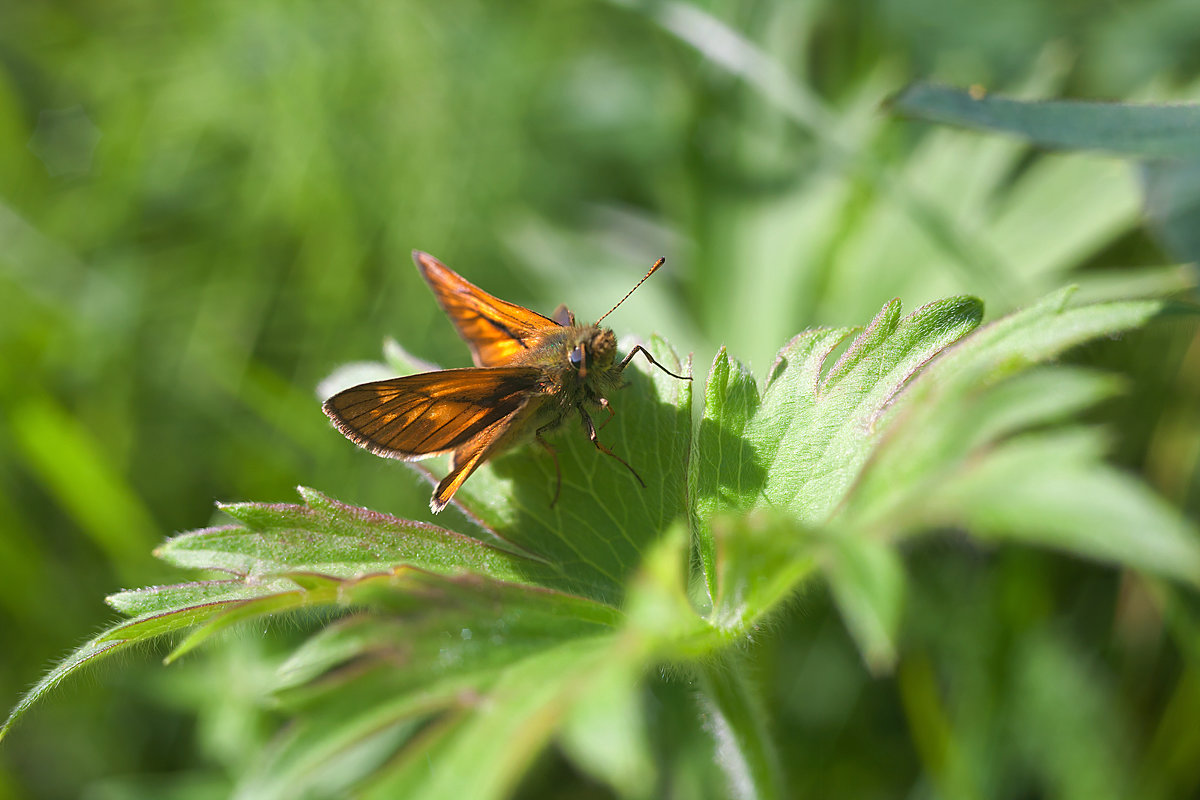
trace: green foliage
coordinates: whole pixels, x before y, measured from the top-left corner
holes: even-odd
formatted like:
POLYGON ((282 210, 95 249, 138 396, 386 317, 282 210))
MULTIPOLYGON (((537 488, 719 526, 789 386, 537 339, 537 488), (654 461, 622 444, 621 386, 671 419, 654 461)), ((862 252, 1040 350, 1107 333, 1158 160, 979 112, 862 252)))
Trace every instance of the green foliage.
MULTIPOLYGON (((1093 0, 1054 5, 1036 0, 694 3, 326 3, 208 0, 178 8, 137 0, 101 12, 82 2, 0 4, 0 639, 2 696, 41 702, 0 745, 0 797, 187 798, 328 795, 420 785, 424 793, 511 788, 520 796, 702 797, 726 792, 822 797, 1194 796, 1200 789, 1200 628, 1192 543, 1200 506, 1200 370, 1193 319, 1174 317, 1113 340, 1108 331, 1139 324, 1152 307, 1108 302, 1194 291, 1200 254, 1196 160, 1155 153, 1198 96, 1200 5, 1188 0, 1150 0, 1116 10, 1093 0), (502 459, 463 488, 468 510, 448 509, 429 527, 421 475, 349 447, 321 415, 312 389, 337 363, 375 351, 384 333, 449 366, 466 358, 407 259, 412 247, 430 250, 489 291, 546 313, 561 301, 595 319, 661 254, 670 264, 611 319, 618 332, 659 333, 702 361, 694 387, 638 372, 602 436, 656 485, 646 492, 571 429, 561 433, 565 500, 549 509, 554 465, 536 448, 502 459), (942 351, 888 402, 880 398, 928 336, 892 308, 879 319, 875 361, 845 363, 835 391, 816 393, 844 351, 831 352, 795 425, 770 416, 798 371, 769 369, 777 347, 799 331, 864 323, 897 296, 911 309, 964 294, 984 298, 991 323, 942 351), (319 486, 294 505, 238 504, 211 519, 213 498, 286 498, 297 483, 319 486), (804 465, 753 464, 770 447, 811 441, 804 465), (29 690, 68 642, 107 628, 29 690), (115 626, 99 597, 116 587, 158 586, 112 597, 128 621, 115 626), (433 773, 442 758, 481 765, 478 776, 433 773), (166 638, 170 670, 140 655, 166 638), (47 688, 92 663, 102 667, 56 692, 47 688), (892 105, 925 95, 956 111, 892 105), (166 531, 220 527, 183 535, 149 555, 166 531), (935 81, 987 91, 929 90, 935 81), (203 572, 184 585, 177 564, 203 572)), ((423 368, 392 347, 381 364, 346 367, 330 383, 423 368)), ((950 333, 971 326, 966 305, 926 316, 950 333)))
MULTIPOLYGON (((133 618, 95 638, 57 667, 15 710, 8 725, 69 673, 129 645, 189 629, 167 658, 170 662, 236 622, 303 609, 324 609, 334 615, 278 668, 274 691, 280 711, 296 719, 239 787, 239 797, 290 797, 355 789, 367 797, 499 797, 511 792, 534 757, 579 715, 612 726, 588 698, 616 691, 621 729, 645 736, 633 690, 640 676, 658 667, 695 675, 714 753, 727 781, 710 795, 787 796, 764 709, 736 654, 806 581, 822 574, 868 665, 884 671, 896 663, 907 578, 895 546, 906 536, 950 525, 982 538, 1013 537, 1200 585, 1200 545, 1191 526, 1130 480, 1103 465, 1093 436, 1060 424, 1067 415, 1106 397, 1112 383, 1073 369, 1036 367, 1082 341, 1140 326, 1162 308, 1153 301, 1072 307, 1064 292, 981 329, 982 306, 972 298, 951 298, 902 317, 899 302, 889 303, 865 329, 811 329, 784 346, 762 387, 722 350, 705 384, 703 412, 693 427, 688 386, 653 370, 634 377, 608 438, 653 477, 644 491, 592 451, 582 435, 563 440, 564 495, 550 507, 552 476, 540 451, 520 451, 485 467, 454 499, 474 526, 470 535, 345 505, 305 488, 300 505, 240 503, 222 507, 235 523, 174 537, 156 551, 169 564, 224 574, 223 579, 122 592, 108 602, 133 618), (675 522, 690 519, 690 536, 675 522)), ((657 768, 629 750, 593 755, 576 721, 569 751, 626 796, 649 796, 657 768)), ((655 355, 674 368, 680 363, 664 342, 654 343, 655 355)))
POLYGON ((1200 108, 1194 105, 1155 106, 1120 103, 1094 103, 1073 101, 1031 102, 918 83, 899 93, 890 103, 897 111, 924 119, 1018 136, 1044 147, 1102 151, 1141 159, 1147 216, 1166 246, 1188 261, 1200 261, 1200 241, 1195 232, 1200 223, 1200 108))
POLYGON ((1148 158, 1190 159, 1200 157, 1200 139, 1196 132, 1200 122, 1200 108, 1191 105, 1169 106, 1151 106, 1123 103, 1099 103, 1078 101, 1028 102, 947 87, 918 84, 909 87, 892 99, 892 105, 898 111, 934 121, 1018 135, 1044 146, 1076 150, 1096 149, 1118 154, 1148 158))

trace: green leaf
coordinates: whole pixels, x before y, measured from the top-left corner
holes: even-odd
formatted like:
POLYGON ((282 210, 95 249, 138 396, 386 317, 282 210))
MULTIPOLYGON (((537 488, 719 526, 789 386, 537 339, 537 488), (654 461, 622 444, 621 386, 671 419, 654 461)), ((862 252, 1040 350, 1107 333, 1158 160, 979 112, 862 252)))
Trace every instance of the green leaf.
POLYGON ((461 679, 456 686, 447 680, 439 690, 433 688, 422 696, 405 695, 399 698, 378 693, 381 702, 365 702, 366 696, 355 692, 343 692, 341 703, 329 703, 318 709, 311 709, 278 737, 256 762, 253 769, 241 779, 234 796, 241 798, 294 798, 311 794, 331 796, 343 795, 366 774, 376 771, 402 747, 429 716, 455 706, 459 701, 458 694, 471 685, 461 679))
POLYGON ((178 565, 230 573, 238 579, 189 583, 120 593, 108 599, 112 606, 138 616, 101 634, 57 666, 14 708, 0 736, 38 699, 87 662, 127 647, 188 628, 195 628, 167 659, 173 660, 220 631, 240 621, 272 613, 316 606, 379 605, 381 596, 406 592, 421 599, 416 605, 423 608, 431 601, 484 603, 509 609, 512 615, 495 618, 501 630, 475 644, 479 652, 507 654, 508 649, 496 646, 495 636, 504 636, 506 642, 521 641, 520 631, 532 626, 541 638, 556 642, 569 631, 605 629, 617 620, 613 609, 548 590, 531 591, 503 580, 526 580, 529 573, 547 572, 534 560, 521 570, 514 566, 527 560, 470 538, 433 526, 348 507, 311 490, 302 490, 306 504, 235 504, 225 509, 246 524, 206 529, 173 538, 156 550, 159 556, 178 565), (566 627, 548 625, 554 619, 565 620, 566 627))
POLYGON ((468 797, 483 800, 507 796, 521 776, 526 766, 546 745, 576 699, 586 693, 594 682, 616 666, 610 640, 594 639, 567 643, 527 658, 502 673, 486 693, 476 699, 468 711, 447 716, 402 751, 361 794, 366 798, 447 798, 468 797))
MULTIPOLYGON (((984 538, 1019 535, 1030 541, 1193 581, 1198 547, 1193 529, 1164 504, 1103 466, 1101 447, 1060 451, 1059 457, 1008 458, 1006 440, 1023 431, 1067 419, 1115 392, 1113 380, 1083 370, 1032 368, 1083 341, 1141 325, 1163 309, 1157 300, 1070 307, 1066 290, 972 333, 981 315, 977 301, 959 298, 932 304, 904 319, 891 303, 826 372, 824 364, 848 330, 814 330, 801 335, 784 350, 760 397, 748 375, 723 353, 718 354, 705 393, 705 407, 694 443, 690 482, 699 562, 712 603, 711 622, 728 633, 750 630, 819 564, 825 570, 837 604, 871 668, 883 670, 895 661, 906 582, 893 546, 899 536, 957 524, 984 538), (791 522, 752 521, 755 508, 791 522)), ((1052 452, 1059 442, 1046 433, 1028 434, 1052 452)))
POLYGON ((724 515, 711 521, 715 546, 716 588, 710 620, 714 626, 733 635, 754 631, 760 618, 786 600, 801 581, 817 569, 821 546, 813 533, 785 517, 762 512, 746 515, 724 515))
POLYGON ((898 300, 887 305, 822 378, 821 369, 831 350, 846 336, 846 330, 814 331, 797 338, 781 352, 763 391, 762 403, 747 431, 746 440, 766 469, 767 478, 756 505, 790 512, 804 524, 821 524, 836 510, 868 458, 876 435, 876 419, 916 371, 941 350, 976 327, 982 316, 982 305, 974 298, 955 298, 933 303, 902 319, 898 300))
POLYGON ((1093 149, 1133 156, 1160 158, 1200 158, 1200 106, 1193 104, 1149 105, 1072 101, 1020 101, 986 93, 916 82, 891 99, 890 106, 898 112, 931 121, 1018 135, 1046 148, 1093 149))
POLYGON ((710 370, 704 393, 704 405, 699 423, 694 429, 688 476, 690 507, 698 552, 709 599, 713 600, 717 593, 717 554, 711 521, 721 510, 751 507, 765 482, 765 472, 745 438, 746 430, 761 402, 754 378, 744 366, 732 360, 723 347, 718 353, 710 370))
POLYGON ((114 609, 128 616, 137 616, 185 606, 197 606, 219 602, 244 600, 294 588, 296 584, 286 579, 269 579, 250 584, 238 579, 196 582, 152 587, 121 592, 107 597, 106 602, 114 609))
POLYGON ((70 675, 94 661, 108 655, 123 646, 123 642, 98 637, 75 650, 72 654, 58 664, 29 690, 10 712, 8 718, 0 729, 0 739, 7 735, 18 720, 39 700, 59 685, 70 675))
POLYGON ((1100 450, 1093 434, 1084 433, 1028 436, 1009 441, 946 484, 928 513, 931 521, 938 518, 965 525, 980 536, 1010 539, 1050 547, 1200 585, 1200 544, 1195 529, 1170 506, 1132 478, 1097 461, 1100 450))
POLYGON ((349 577, 405 564, 440 573, 473 571, 503 579, 521 580, 523 574, 547 571, 535 563, 524 565, 523 559, 472 538, 426 523, 411 521, 345 505, 303 486, 304 505, 247 503, 222 505, 223 510, 244 524, 210 528, 174 537, 155 550, 159 557, 178 566, 227 572, 246 577, 270 576, 285 571, 302 571, 349 577))
POLYGON ((888 670, 895 664, 898 648, 897 642, 906 582, 899 554, 886 544, 864 536, 843 536, 835 534, 828 543, 829 556, 826 572, 835 601, 868 666, 877 674, 888 670))
POLYGON ((641 664, 625 662, 620 664, 607 663, 603 672, 586 692, 580 694, 564 721, 559 739, 566 753, 595 780, 607 783, 623 798, 654 798, 656 770, 647 730, 641 664))
POLYGON ((1167 250, 1179 259, 1200 264, 1200 158, 1183 161, 1159 159, 1144 163, 1140 171, 1145 198, 1145 213, 1150 227, 1167 250))
POLYGON ((206 602, 195 606, 185 606, 158 613, 147 613, 126 622, 116 625, 85 643, 53 668, 25 694, 11 712, 0 730, 0 741, 9 733, 15 723, 39 700, 59 685, 69 676, 83 667, 132 645, 152 640, 158 637, 201 623, 221 613, 230 602, 206 602))
POLYGON ((1096 667, 1091 656, 1071 650, 1064 637, 1043 633, 1033 635, 1019 644, 1022 650, 1021 668, 1015 676, 1017 706, 1014 710, 1015 722, 1027 733, 1018 744, 1031 769, 1061 796, 1117 799, 1141 794, 1141 787, 1134 788, 1135 780, 1128 766, 1126 734, 1120 724, 1118 711, 1100 689, 1103 684, 1089 679, 1096 667))
MULTIPOLYGON (((693 448, 691 479, 697 546, 713 606, 713 623, 726 630, 742 630, 778 604, 812 568, 823 549, 825 566, 833 570, 837 598, 872 663, 891 663, 900 582, 859 595, 847 586, 865 590, 868 583, 852 580, 861 573, 851 543, 829 549, 799 532, 819 528, 843 503, 871 455, 880 433, 876 424, 897 395, 932 357, 977 327, 983 313, 977 299, 955 298, 927 306, 904 318, 898 302, 890 303, 851 343, 839 360, 825 371, 828 357, 853 331, 849 329, 818 329, 798 336, 780 354, 760 398, 748 374, 721 352, 715 361, 705 393, 705 407, 693 448), (757 509, 792 518, 791 524, 734 524, 721 534, 713 532, 715 515, 757 509)), ((882 578, 887 572, 878 570, 869 577, 882 578)), ((868 563, 882 565, 882 555, 868 563)))
MULTIPOLYGON (((1101 151, 1139 158, 1146 219, 1165 247, 1177 257, 1190 262, 1200 261, 1200 240, 1196 233, 1200 216, 1200 104, 1142 105, 1070 101, 1022 101, 919 82, 905 89, 889 102, 900 113, 931 121, 1016 135, 1042 147, 1101 151)), ((1031 224, 1021 226, 1024 236, 1044 248, 1050 237, 1030 235, 1031 224)), ((1057 231, 1053 240, 1064 239, 1057 231)))
POLYGON ((1021 429, 1065 418, 1112 394, 1116 385, 1103 377, 1077 370, 1029 371, 1029 367, 1089 338, 1138 326, 1163 309, 1159 302, 1109 303, 1073 308, 1066 305, 1067 293, 1060 293, 1029 309, 993 323, 945 353, 897 402, 882 425, 886 436, 841 515, 844 523, 885 535, 957 524, 979 535, 1013 537, 1194 582, 1200 577, 1200 545, 1193 527, 1150 492, 1102 463, 1103 444, 1094 433, 1034 434, 1013 438, 1021 429))
POLYGON ((376 754, 389 755, 404 745, 415 724, 441 713, 466 713, 464 703, 487 702, 481 697, 499 674, 520 669, 527 660, 574 639, 594 639, 609 632, 617 618, 611 609, 584 600, 478 578, 449 578, 407 569, 392 576, 377 575, 346 583, 340 591, 344 600, 360 610, 358 614, 333 624, 309 640, 281 667, 277 691, 283 706, 298 717, 298 724, 268 755, 267 760, 241 787, 242 796, 292 797, 311 780, 344 778, 347 758, 360 766, 354 775, 369 774, 382 764, 376 754))

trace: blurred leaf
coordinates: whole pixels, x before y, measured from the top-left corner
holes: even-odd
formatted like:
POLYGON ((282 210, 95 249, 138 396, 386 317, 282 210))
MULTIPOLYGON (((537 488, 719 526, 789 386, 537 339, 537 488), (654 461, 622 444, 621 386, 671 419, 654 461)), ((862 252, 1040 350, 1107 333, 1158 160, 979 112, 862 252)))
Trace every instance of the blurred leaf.
POLYGON ((902 616, 902 605, 906 581, 898 553, 884 543, 860 536, 839 537, 831 543, 827 574, 833 596, 869 667, 876 672, 888 671, 895 662, 898 648, 897 638, 902 616))
MULTIPOLYGON (((1145 212, 1151 227, 1167 250, 1181 259, 1194 263, 1200 263, 1200 158, 1185 160, 1149 160, 1142 165, 1141 175, 1146 202, 1145 212)), ((1192 135, 1200 140, 1200 130, 1192 135)))
POLYGON ((1029 651, 1018 674, 1016 721, 1027 734, 1021 738, 1020 747, 1032 767, 1055 794, 1065 797, 1124 798, 1136 795, 1124 756, 1127 733, 1117 722, 1117 710, 1107 703, 1095 680, 1089 680, 1090 666, 1067 647, 1059 636, 1031 636, 1022 646, 1029 651))
POLYGON ((566 753, 595 780, 607 783, 623 798, 653 798, 656 772, 648 736, 642 673, 635 664, 608 665, 587 692, 581 694, 562 727, 560 741, 566 753))
POLYGON ((743 665, 734 662, 710 664, 700 671, 704 691, 700 698, 708 730, 716 745, 716 760, 726 776, 729 796, 741 800, 769 800, 786 796, 782 783, 781 766, 766 723, 766 714, 743 665))
POLYGON ((446 798, 453 797, 498 798, 508 795, 529 762, 552 736, 573 700, 587 691, 591 683, 613 666, 612 655, 604 640, 584 640, 557 646, 529 658, 505 671, 473 708, 473 713, 453 715, 437 724, 383 770, 362 795, 368 798, 446 798))
POLYGON ((12 434, 26 462, 54 492, 58 500, 100 549, 108 554, 114 564, 127 565, 141 560, 147 547, 153 545, 155 525, 149 513, 123 477, 113 470, 111 460, 91 433, 48 397, 34 397, 12 409, 8 417, 12 434))
MULTIPOLYGON (((1016 135, 1042 147, 1102 151, 1140 159, 1146 216, 1166 248, 1177 257, 1193 262, 1200 262, 1200 241, 1195 233, 1200 219, 1200 106, 1192 104, 1144 105, 1071 101, 1022 101, 993 96, 979 90, 968 91, 922 83, 911 85, 891 99, 890 105, 901 113, 935 122, 1016 135)), ((1028 227, 1023 231, 1029 241, 1047 242, 1047 237, 1030 236, 1028 227)))
POLYGON ((1071 149, 1094 149, 1135 157, 1185 159, 1200 158, 1200 106, 1192 104, 1162 105, 1143 105, 1073 101, 1021 101, 993 95, 981 90, 965 90, 917 82, 890 99, 890 106, 901 113, 931 121, 1017 135, 1044 147, 1071 149))
POLYGON ((983 536, 1014 539, 1065 550, 1079 555, 1140 569, 1200 585, 1200 547, 1194 527, 1178 515, 1178 511, 1129 476, 1096 462, 1096 438, 1086 434, 1015 438, 996 448, 988 458, 943 486, 944 495, 928 510, 931 517, 959 521, 983 536))

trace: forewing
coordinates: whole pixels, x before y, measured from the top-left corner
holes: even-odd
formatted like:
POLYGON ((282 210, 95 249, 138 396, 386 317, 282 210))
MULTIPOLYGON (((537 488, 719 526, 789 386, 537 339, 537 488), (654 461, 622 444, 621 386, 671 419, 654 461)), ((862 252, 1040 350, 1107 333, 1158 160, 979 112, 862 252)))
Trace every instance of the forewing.
POLYGON ((427 253, 414 251, 414 261, 434 292, 436 298, 470 348, 476 365, 480 367, 498 367, 508 364, 523 351, 534 349, 543 341, 548 333, 560 327, 559 323, 522 307, 499 299, 476 287, 427 253))
POLYGON ((440 453, 459 450, 491 428, 511 419, 529 399, 538 393, 540 371, 532 367, 454 369, 407 376, 362 384, 343 391, 325 401, 322 408, 342 433, 357 444, 379 455, 404 460, 415 460, 440 453))

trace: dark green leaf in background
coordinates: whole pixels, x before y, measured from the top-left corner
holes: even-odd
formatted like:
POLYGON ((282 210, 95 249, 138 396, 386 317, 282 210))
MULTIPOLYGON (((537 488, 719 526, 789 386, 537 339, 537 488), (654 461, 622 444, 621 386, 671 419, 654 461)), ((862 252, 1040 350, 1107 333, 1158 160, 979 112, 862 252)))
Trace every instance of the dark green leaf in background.
POLYGON ((932 121, 1017 136, 1041 147, 1099 151, 1138 159, 1147 219, 1167 249, 1183 260, 1200 263, 1200 242, 1195 231, 1200 230, 1200 104, 1159 105, 1070 101, 1023 101, 992 95, 981 89, 969 90, 919 83, 908 87, 889 101, 897 112, 932 121))

